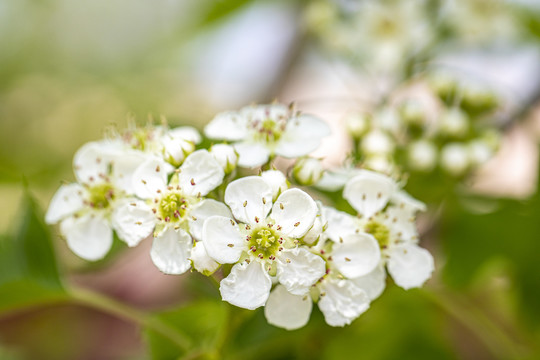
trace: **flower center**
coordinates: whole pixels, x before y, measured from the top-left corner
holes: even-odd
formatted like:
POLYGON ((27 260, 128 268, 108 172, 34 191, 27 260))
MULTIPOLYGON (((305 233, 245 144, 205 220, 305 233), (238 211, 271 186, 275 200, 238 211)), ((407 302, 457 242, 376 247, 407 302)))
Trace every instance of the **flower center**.
POLYGON ((256 139, 270 143, 277 142, 281 137, 285 129, 286 123, 285 119, 277 120, 277 121, 271 118, 268 118, 260 122, 259 120, 253 122, 252 125, 256 132, 256 139))
POLYGON ((154 129, 148 127, 144 128, 137 128, 131 131, 125 132, 124 139, 133 149, 143 151, 148 150, 149 146, 149 142, 155 138, 154 129))
POLYGON ((95 208, 104 209, 109 207, 110 203, 115 197, 113 185, 106 183, 105 184, 101 184, 93 186, 88 189, 89 196, 88 199, 88 203, 91 207, 95 208))
POLYGON ((161 219, 167 222, 177 222, 183 219, 184 215, 185 216, 188 203, 181 193, 177 192, 168 192, 162 196, 162 197, 159 201, 158 211, 161 219))
POLYGON ((379 244, 381 249, 387 248, 390 238, 390 232, 388 228, 384 225, 375 221, 370 221, 365 227, 365 231, 373 236, 377 240, 379 244))
POLYGON ((261 259, 268 260, 275 260, 275 256, 279 251, 283 250, 282 244, 284 240, 279 233, 275 231, 269 227, 262 227, 253 230, 249 238, 249 243, 248 247, 251 254, 261 259))

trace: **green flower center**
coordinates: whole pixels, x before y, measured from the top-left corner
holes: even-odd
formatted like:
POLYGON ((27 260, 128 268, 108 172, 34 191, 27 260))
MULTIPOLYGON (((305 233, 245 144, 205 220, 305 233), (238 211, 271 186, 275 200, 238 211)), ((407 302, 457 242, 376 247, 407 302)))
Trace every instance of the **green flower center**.
POLYGON ((249 243, 248 247, 251 254, 265 260, 275 260, 275 255, 284 248, 280 245, 282 245, 284 240, 279 233, 275 231, 270 227, 266 227, 262 228, 254 229, 249 238, 249 243))
POLYGON ((161 219, 167 222, 176 222, 180 221, 184 218, 188 204, 187 200, 183 197, 181 193, 177 192, 169 192, 160 199, 158 209, 161 219))
POLYGON ((286 121, 281 120, 277 121, 270 118, 268 118, 263 121, 257 121, 252 124, 256 132, 256 138, 265 142, 270 143, 277 142, 281 137, 285 128, 286 121))
POLYGON ((91 207, 95 208, 104 209, 109 207, 111 202, 114 198, 115 194, 114 193, 114 189, 111 184, 104 183, 106 184, 101 184, 93 186, 88 189, 89 196, 88 199, 88 203, 91 207))
POLYGON ((375 221, 370 221, 365 227, 365 231, 373 236, 377 240, 379 244, 381 249, 387 248, 390 238, 390 232, 388 228, 384 225, 375 221))

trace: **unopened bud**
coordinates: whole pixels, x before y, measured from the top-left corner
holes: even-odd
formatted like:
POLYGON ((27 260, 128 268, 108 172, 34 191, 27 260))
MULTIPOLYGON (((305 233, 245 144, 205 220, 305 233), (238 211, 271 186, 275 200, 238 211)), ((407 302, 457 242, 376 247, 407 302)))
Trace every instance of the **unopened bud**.
POLYGON ((457 137, 462 137, 466 135, 469 130, 469 119, 466 113, 461 110, 457 108, 453 108, 446 111, 441 115, 439 128, 441 133, 445 135, 457 137))
POLYGON ((360 138, 368 131, 370 127, 371 119, 370 115, 366 114, 358 113, 351 113, 346 115, 345 120, 344 118, 346 128, 349 134, 354 138, 360 138))
POLYGON ((238 160, 238 155, 236 151, 233 146, 225 144, 216 144, 211 147, 210 152, 222 167, 227 175, 230 173, 236 168, 238 160))
POLYGON ((414 170, 421 171, 430 171, 435 167, 437 159, 437 150, 435 146, 431 141, 425 140, 420 140, 409 145, 408 154, 409 167, 414 170))
POLYGON ((362 139, 361 146, 361 150, 367 154, 372 155, 378 155, 389 154, 393 152, 395 146, 394 141, 388 134, 380 130, 372 130, 362 139))
POLYGON ((466 171, 470 164, 469 155, 468 149, 464 145, 457 143, 450 143, 443 148, 441 152, 441 167, 452 175, 457 176, 462 175, 466 171))
POLYGON ((319 181, 323 174, 323 168, 320 160, 313 158, 308 157, 304 157, 297 160, 293 170, 293 174, 294 178, 299 184, 304 185, 311 185, 319 181))

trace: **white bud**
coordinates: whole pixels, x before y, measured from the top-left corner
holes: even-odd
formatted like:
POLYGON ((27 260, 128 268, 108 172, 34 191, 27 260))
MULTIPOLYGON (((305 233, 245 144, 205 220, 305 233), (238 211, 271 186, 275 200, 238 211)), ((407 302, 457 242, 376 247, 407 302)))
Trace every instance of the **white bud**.
POLYGON ((269 170, 261 173, 261 176, 266 183, 271 187, 273 195, 273 200, 277 199, 280 194, 289 188, 287 180, 285 176, 281 171, 277 170, 269 170))
POLYGON ((390 160, 388 156, 380 155, 373 155, 375 156, 370 156, 366 159, 364 163, 364 167, 371 170, 389 175, 393 173, 395 169, 393 164, 391 160, 390 160))
POLYGON ((493 155, 493 149, 487 142, 480 140, 475 140, 469 143, 469 152, 472 165, 478 166, 484 163, 490 159, 493 155))
POLYGON ((466 171, 470 164, 468 148, 463 145, 458 143, 450 143, 443 148, 441 154, 441 167, 445 170, 453 175, 457 176, 462 175, 466 171))
POLYGON ((293 175, 295 179, 299 184, 304 185, 311 185, 319 181, 323 174, 323 168, 320 160, 313 158, 308 157, 304 157, 297 160, 293 170, 293 175))
POLYGON ((389 135, 384 132, 380 130, 372 130, 362 139, 361 146, 361 150, 367 154, 374 155, 378 155, 389 154, 393 152, 395 144, 393 140, 389 135))
POLYGON ((442 114, 440 120, 440 132, 445 135, 456 136, 460 137, 466 135, 469 129, 469 120, 467 115, 462 110, 455 108, 450 109, 442 114))
POLYGON ((406 123, 418 125, 422 125, 425 121, 425 116, 424 109, 422 105, 419 101, 411 100, 407 100, 400 105, 399 111, 402 118, 406 123))
POLYGON ((366 114, 356 113, 351 113, 346 115, 345 120, 344 118, 346 128, 348 132, 351 136, 355 138, 359 138, 365 134, 369 129, 371 121, 370 116, 366 114))
POLYGON ((435 167, 437 159, 437 150, 435 146, 431 141, 425 140, 420 140, 413 143, 409 146, 408 153, 408 159, 410 168, 419 171, 430 171, 435 167))
POLYGON ((180 139, 172 137, 166 135, 162 139, 163 151, 164 155, 164 159, 173 165, 178 166, 183 163, 184 159, 195 150, 195 144, 192 142, 184 139, 180 139))
POLYGON ((221 166, 224 170, 226 174, 230 173, 236 168, 238 160, 238 155, 236 151, 233 146, 225 144, 217 144, 210 147, 210 152, 221 166))

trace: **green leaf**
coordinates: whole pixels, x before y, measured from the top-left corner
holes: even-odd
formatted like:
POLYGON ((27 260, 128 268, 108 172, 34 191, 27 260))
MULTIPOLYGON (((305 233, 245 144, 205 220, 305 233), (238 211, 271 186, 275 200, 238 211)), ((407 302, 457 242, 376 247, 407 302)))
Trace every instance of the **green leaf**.
MULTIPOLYGON (((154 315, 171 327, 186 335, 190 339, 192 344, 196 344, 196 348, 189 350, 201 355, 194 358, 208 358, 215 357, 216 348, 227 320, 227 304, 219 301, 199 301, 196 303, 188 305, 175 310, 164 312, 154 315)), ((150 357, 155 360, 176 359, 187 354, 171 341, 154 331, 146 329, 145 333, 149 346, 150 357)))
POLYGON ((14 236, 4 236, 0 244, 0 312, 23 306, 38 304, 42 301, 64 297, 64 291, 55 256, 49 231, 43 221, 43 217, 36 204, 29 194, 25 195, 19 217, 21 222, 19 229, 14 236))

